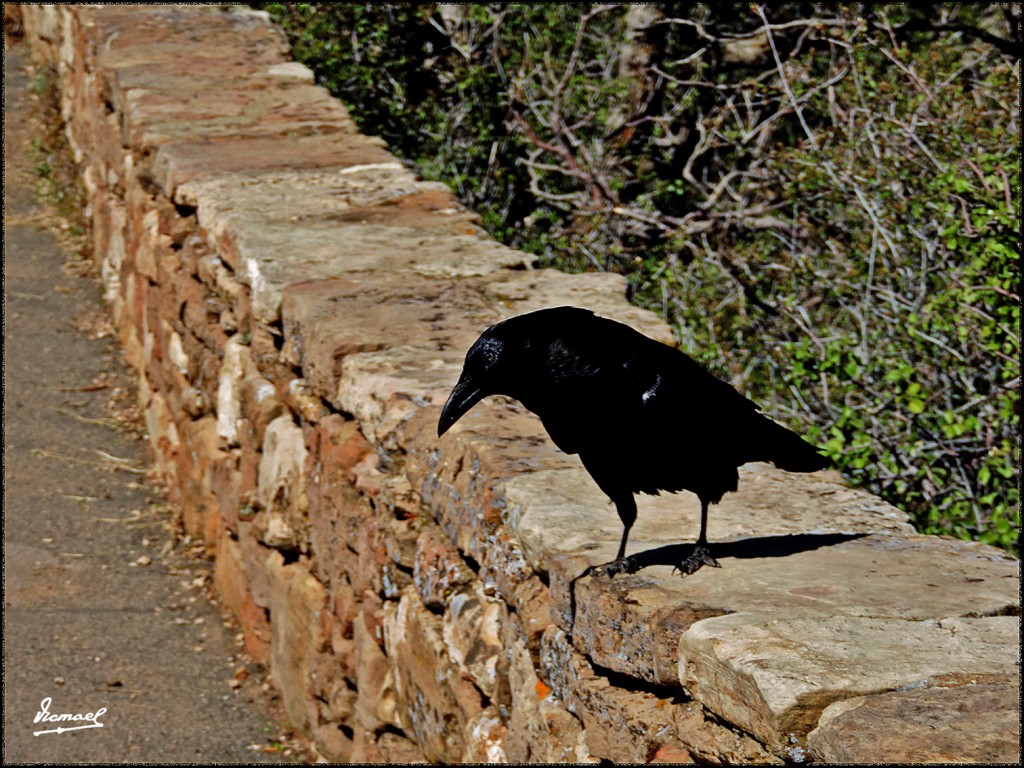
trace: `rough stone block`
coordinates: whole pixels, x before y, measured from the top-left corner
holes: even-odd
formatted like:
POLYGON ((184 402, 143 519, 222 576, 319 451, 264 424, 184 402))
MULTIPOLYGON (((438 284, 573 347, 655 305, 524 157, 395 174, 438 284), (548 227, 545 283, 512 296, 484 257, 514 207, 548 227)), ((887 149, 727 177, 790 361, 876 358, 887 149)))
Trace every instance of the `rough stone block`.
POLYGON ((245 652, 256 661, 265 663, 270 661, 271 637, 270 625, 266 610, 257 606, 248 587, 242 562, 242 553, 240 545, 224 529, 218 542, 214 571, 214 586, 223 605, 229 609, 238 621, 243 632, 245 652))
POLYGON ((507 618, 508 607, 499 599, 486 595, 479 581, 475 581, 468 586, 450 595, 446 601, 442 633, 450 658, 464 674, 471 678, 488 699, 493 699, 498 685, 498 665, 503 653, 501 642, 501 625, 507 618))
POLYGON ((668 342, 672 337, 652 313, 630 307, 621 301, 626 285, 620 276, 605 274, 567 275, 550 270, 524 271, 503 270, 457 280, 439 279, 414 272, 383 269, 286 285, 282 291, 282 317, 287 337, 296 339, 304 374, 323 397, 332 401, 337 395, 341 360, 351 355, 400 347, 420 347, 437 352, 436 358, 451 366, 449 387, 455 383, 465 352, 487 326, 520 312, 567 303, 568 297, 668 342))
POLYGON ((287 407, 276 397, 276 389, 273 382, 257 374, 250 374, 241 381, 240 396, 241 414, 249 423, 252 430, 252 437, 255 443, 262 444, 264 440, 267 428, 271 422, 287 413, 287 407))
MULTIPOLYGON (((555 558, 551 564, 552 593, 557 603, 556 617, 563 629, 572 627, 574 640, 600 665, 652 682, 671 683, 673 646, 691 623, 717 614, 743 612, 825 620, 844 616, 889 618, 910 621, 945 618, 966 612, 987 615, 1019 612, 1018 580, 1019 564, 993 548, 935 537, 874 535, 838 540, 831 533, 770 536, 777 520, 763 518, 766 536, 713 543, 712 548, 723 568, 706 569, 682 580, 666 566, 649 567, 634 576, 578 580, 575 584, 575 621, 570 623, 570 584, 588 565, 603 561, 587 552, 555 558), (603 629, 613 624, 623 629, 612 638, 603 629), (882 577, 886 589, 876 586, 882 577)), ((870 516, 865 516, 863 526, 870 526, 870 516)))
MULTIPOLYGON (((345 674, 346 670, 342 667, 338 656, 326 653, 316 657, 312 674, 314 682, 313 692, 318 700, 319 723, 351 723, 355 711, 357 692, 345 674)), ((327 636, 333 632, 332 616, 328 611, 320 615, 327 621, 327 636)))
POLYGON ((350 355, 402 346, 424 346, 440 351, 450 350, 453 363, 459 362, 482 328, 498 319, 497 313, 486 308, 480 294, 464 281, 436 280, 417 275, 367 272, 337 278, 293 283, 283 288, 282 313, 286 337, 296 340, 304 375, 325 399, 334 400, 338 395, 342 361, 350 355))
POLYGON ((442 405, 447 396, 455 366, 453 355, 423 348, 408 346, 380 352, 368 352, 346 357, 341 364, 341 383, 332 405, 354 415, 365 435, 376 445, 388 450, 397 449, 397 428, 420 410, 426 404, 442 405))
POLYGON ((155 209, 147 210, 142 219, 142 228, 138 241, 133 249, 135 254, 135 265, 138 272, 155 282, 159 281, 160 276, 157 266, 164 252, 170 248, 172 240, 160 232, 160 212, 155 209))
POLYGON ((220 515, 217 500, 210 487, 210 467, 213 460, 220 457, 220 440, 216 432, 216 421, 211 417, 205 417, 198 420, 184 422, 182 433, 182 448, 169 458, 176 465, 176 480, 180 488, 180 503, 183 522, 187 533, 201 539, 207 527, 207 517, 211 514, 220 515))
POLYGON ((413 581, 424 603, 431 608, 442 608, 448 596, 471 581, 474 576, 456 548, 444 534, 434 526, 425 526, 418 537, 413 574, 413 581))
POLYGON ((587 732, 587 745, 592 755, 617 763, 644 763, 664 744, 679 746, 675 739, 671 700, 648 693, 627 691, 614 686, 605 678, 599 678, 582 657, 572 651, 563 632, 553 626, 545 634, 541 645, 540 662, 541 670, 553 693, 564 702, 569 710, 582 720, 587 732))
POLYGON ((349 572, 349 577, 357 594, 365 592, 380 593, 384 592, 384 566, 391 562, 381 535, 379 521, 374 517, 368 517, 361 520, 356 524, 351 540, 356 551, 355 567, 349 572))
POLYGON ((395 764, 427 763, 426 759, 416 743, 410 739, 393 732, 384 732, 378 737, 377 748, 384 763, 395 764))
MULTIPOLYGON (((200 223, 215 235, 218 251, 234 269, 237 279, 249 286, 254 318, 269 324, 280 318, 282 290, 297 281, 330 278, 350 272, 407 272, 423 277, 453 277, 484 274, 509 267, 522 266, 533 259, 488 239, 483 231, 463 218, 428 209, 411 221, 408 217, 372 222, 309 221, 297 229, 292 221, 269 218, 265 200, 275 198, 272 187, 262 195, 239 198, 228 192, 222 193, 226 216, 201 204, 198 210, 200 223)), ((401 209, 384 209, 387 215, 401 215, 401 209)))
POLYGON ((372 510, 353 485, 355 466, 370 454, 371 448, 359 432, 355 423, 335 414, 322 419, 311 432, 305 471, 311 546, 316 553, 316 570, 334 594, 334 584, 345 574, 356 572, 358 555, 355 535, 362 521, 372 516, 372 510))
POLYGON ((415 589, 410 586, 406 588, 397 604, 389 601, 384 608, 385 649, 392 669, 396 696, 396 711, 402 729, 416 740, 426 758, 433 761, 454 762, 461 758, 466 724, 483 709, 479 693, 450 660, 442 635, 441 620, 429 612, 420 600, 415 589))
POLYGON ((317 709, 313 695, 311 675, 317 656, 325 651, 326 645, 322 630, 321 613, 326 609, 327 595, 323 585, 311 575, 305 565, 298 563, 284 565, 271 561, 269 571, 271 590, 270 616, 272 632, 271 673, 280 692, 290 723, 298 729, 308 729, 317 722, 317 709))
POLYGON ((328 723, 316 726, 312 730, 313 743, 318 754, 326 761, 332 763, 345 763, 354 762, 352 758, 355 746, 353 739, 345 734, 342 730, 340 724, 328 723))
POLYGON ((238 469, 238 451, 222 452, 221 459, 212 463, 210 473, 210 488, 217 501, 217 508, 225 526, 232 532, 237 534, 238 515, 240 504, 240 477, 238 469))
POLYGON ((469 722, 466 727, 465 750, 462 756, 462 763, 508 763, 508 758, 504 748, 504 742, 507 736, 507 729, 495 707, 489 706, 469 722))
POLYGON ((267 527, 263 541, 270 546, 293 549, 306 540, 308 502, 306 498, 304 473, 307 453, 302 429, 296 425, 291 415, 286 413, 270 423, 266 429, 259 469, 258 497, 268 516, 267 527))
POLYGON ((552 601, 550 590, 537 576, 533 576, 517 585, 511 602, 521 620, 524 634, 531 646, 538 640, 543 632, 553 624, 552 601))
POLYGON ((835 701, 898 689, 939 675, 1017 675, 1019 616, 917 620, 855 616, 803 618, 778 618, 774 615, 734 614, 700 621, 683 633, 680 642, 680 677, 695 698, 712 711, 779 751, 785 748, 791 734, 801 740, 815 727, 824 708, 835 701))
POLYGON ((393 675, 383 650, 372 632, 367 626, 365 614, 360 611, 355 616, 353 623, 353 637, 355 656, 355 678, 357 693, 354 710, 355 718, 371 732, 384 726, 400 726, 396 711, 396 695, 393 683, 393 675))
POLYGON ((560 468, 580 466, 577 458, 560 453, 546 436, 538 419, 517 406, 498 400, 476 406, 440 440, 436 437, 439 409, 423 408, 402 425, 399 443, 407 452, 406 471, 413 487, 458 548, 478 562, 489 562, 493 571, 502 568, 526 578, 532 571, 517 548, 501 546, 506 534, 501 529, 507 510, 505 499, 494 489, 502 480, 533 472, 545 466, 560 468), (517 561, 498 562, 493 553, 505 551, 517 561))
POLYGON ((517 640, 509 650, 511 659, 509 675, 512 699, 511 714, 504 742, 504 750, 510 762, 527 763, 596 763, 600 760, 591 754, 587 742, 587 735, 581 722, 565 709, 564 705, 538 676, 526 644, 517 640))
POLYGON ((254 524, 250 521, 239 521, 238 540, 242 555, 242 564, 246 577, 246 581, 257 605, 269 609, 271 605, 271 571, 277 572, 284 564, 284 557, 280 552, 262 545, 259 541, 254 524))
POLYGON ((346 109, 323 88, 315 85, 253 77, 249 80, 209 82, 209 88, 200 88, 194 78, 190 84, 197 89, 191 93, 174 88, 179 78, 164 78, 159 82, 151 78, 147 88, 132 88, 124 96, 124 138, 133 145, 150 150, 158 146, 180 140, 203 138, 218 140, 248 137, 272 137, 298 133, 318 133, 351 132, 354 127, 346 109))
MULTIPOLYGON (((250 173, 254 171, 386 165, 395 163, 394 157, 381 146, 381 141, 366 137, 334 134, 319 136, 275 137, 262 136, 215 139, 196 137, 163 144, 157 150, 152 170, 155 178, 170 199, 187 204, 187 199, 177 199, 177 189, 187 182, 228 175, 235 172, 250 173)), ((239 261, 233 260, 230 265, 237 270, 239 261)))
POLYGON ((246 373, 249 354, 248 347, 236 336, 232 336, 225 346, 223 362, 218 369, 218 385, 216 398, 217 418, 217 432, 226 440, 228 445, 238 445, 240 441, 240 423, 243 417, 241 403, 241 385, 246 373))
POLYGON ((908 763, 955 763, 1016 764, 1020 762, 1019 679, 1011 679, 1004 682, 984 682, 985 677, 961 678, 962 684, 951 687, 932 687, 928 685, 836 702, 825 709, 816 728, 809 734, 807 743, 816 762, 835 764, 908 763))
POLYGON ((581 719, 586 729, 588 748, 593 755, 615 763, 674 762, 693 762, 693 758, 704 760, 723 760, 729 763, 770 763, 778 761, 757 742, 704 716, 700 707, 665 688, 660 693, 623 688, 593 668, 585 657, 573 649, 564 633, 556 627, 550 627, 544 634, 540 649, 541 671, 555 695, 565 702, 567 709, 581 719))
POLYGON ((158 455, 169 458, 173 457, 181 446, 181 440, 175 420, 175 414, 168 408, 166 399, 160 392, 152 392, 145 414, 146 425, 151 444, 158 455))

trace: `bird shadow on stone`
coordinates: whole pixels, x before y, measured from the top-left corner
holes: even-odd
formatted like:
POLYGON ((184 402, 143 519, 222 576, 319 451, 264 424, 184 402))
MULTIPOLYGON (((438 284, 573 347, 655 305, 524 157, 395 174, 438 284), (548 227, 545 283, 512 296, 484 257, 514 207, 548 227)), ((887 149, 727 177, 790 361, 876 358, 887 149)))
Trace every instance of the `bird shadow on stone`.
MULTIPOLYGON (((716 557, 745 559, 782 557, 835 545, 872 535, 865 532, 837 532, 833 533, 805 533, 755 537, 712 543, 706 549, 716 557)), ((696 543, 680 543, 649 549, 609 563, 589 567, 570 581, 573 588, 578 579, 588 576, 613 576, 634 574, 645 568, 658 565, 677 566, 688 558, 696 549, 696 543)), ((690 574, 682 573, 683 577, 690 574)))
MULTIPOLYGON (((738 558, 743 559, 784 557, 799 553, 839 544, 872 535, 864 532, 854 533, 806 533, 745 538, 731 541, 709 543, 708 548, 716 558, 738 558)), ((682 543, 663 546, 636 553, 625 558, 621 573, 631 574, 648 567, 658 565, 675 566, 687 558, 695 549, 694 543, 682 543)))
MULTIPOLYGON (((709 544, 708 548, 716 558, 732 558, 743 559, 783 557, 840 544, 872 535, 864 532, 850 533, 837 532, 833 533, 807 533, 754 537, 709 544)), ((659 565, 677 566, 695 551, 696 543, 681 543, 658 547, 636 553, 614 563, 589 567, 570 581, 570 614, 574 625, 576 613, 576 584, 578 580, 587 576, 611 576, 621 574, 633 574, 644 568, 659 565), (614 570, 610 573, 605 569, 607 565, 613 565, 614 570)))

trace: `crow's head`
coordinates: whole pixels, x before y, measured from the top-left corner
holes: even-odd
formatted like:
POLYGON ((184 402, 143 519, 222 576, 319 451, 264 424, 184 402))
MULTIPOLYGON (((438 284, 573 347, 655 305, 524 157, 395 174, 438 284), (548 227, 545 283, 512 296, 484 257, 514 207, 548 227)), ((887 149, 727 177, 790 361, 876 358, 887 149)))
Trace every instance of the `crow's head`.
POLYGON ((557 354, 552 358, 551 350, 565 348, 559 341, 564 337, 592 336, 594 331, 591 325, 596 319, 590 310, 568 306, 562 306, 533 311, 504 320, 486 329, 467 353, 462 374, 442 410, 438 426, 438 436, 442 435, 481 399, 489 395, 506 395, 517 400, 537 414, 538 394, 542 392, 547 368, 559 366, 557 354))
POLYGON ((507 346, 502 337, 502 329, 500 324, 487 329, 472 346, 467 353, 462 373, 442 410, 438 426, 438 436, 442 435, 480 400, 488 395, 502 393, 504 381, 503 370, 506 366, 507 346))

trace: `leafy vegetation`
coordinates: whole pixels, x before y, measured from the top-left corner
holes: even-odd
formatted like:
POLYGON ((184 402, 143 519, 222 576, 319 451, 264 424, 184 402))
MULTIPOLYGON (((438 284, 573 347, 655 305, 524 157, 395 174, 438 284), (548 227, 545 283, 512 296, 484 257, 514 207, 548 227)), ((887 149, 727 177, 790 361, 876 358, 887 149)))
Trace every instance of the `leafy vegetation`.
POLYGON ((541 264, 569 270, 614 270, 629 277, 632 301, 661 313, 673 326, 683 349, 826 449, 847 476, 910 512, 921 530, 987 541, 1017 552, 1019 535, 1020 239, 1019 4, 874 5, 846 4, 702 5, 311 4, 262 4, 286 29, 297 57, 350 106, 362 130, 382 137, 427 178, 445 180, 501 241, 537 255, 541 264))

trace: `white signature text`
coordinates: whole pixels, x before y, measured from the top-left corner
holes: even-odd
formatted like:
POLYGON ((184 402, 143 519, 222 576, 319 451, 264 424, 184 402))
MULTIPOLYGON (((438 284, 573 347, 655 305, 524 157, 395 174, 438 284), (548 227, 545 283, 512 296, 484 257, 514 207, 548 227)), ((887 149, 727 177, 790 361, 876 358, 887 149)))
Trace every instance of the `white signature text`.
POLYGON ((46 697, 41 702, 39 711, 35 714, 34 723, 61 723, 68 722, 77 724, 68 726, 60 726, 50 729, 34 731, 35 736, 51 733, 61 733, 88 728, 102 728, 104 724, 98 721, 107 711, 107 707, 102 707, 94 712, 82 714, 60 713, 53 713, 49 712, 52 701, 52 697, 46 697))

